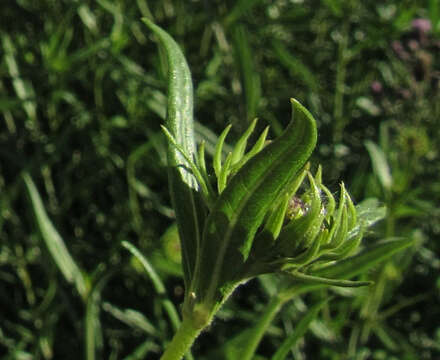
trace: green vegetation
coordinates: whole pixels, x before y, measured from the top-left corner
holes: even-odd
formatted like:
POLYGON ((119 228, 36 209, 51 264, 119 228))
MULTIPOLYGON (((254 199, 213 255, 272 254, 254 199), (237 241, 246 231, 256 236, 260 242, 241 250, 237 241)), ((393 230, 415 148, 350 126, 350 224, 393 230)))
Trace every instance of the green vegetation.
POLYGON ((384 3, 348 1, 182 1, 77 1, 21 0, 2 6, 0 31, 0 356, 5 359, 159 359, 167 348, 164 359, 224 359, 430 359, 440 356, 440 285, 439 141, 440 91, 440 1, 423 2, 395 1, 384 3), (190 352, 186 351, 201 332, 190 352))

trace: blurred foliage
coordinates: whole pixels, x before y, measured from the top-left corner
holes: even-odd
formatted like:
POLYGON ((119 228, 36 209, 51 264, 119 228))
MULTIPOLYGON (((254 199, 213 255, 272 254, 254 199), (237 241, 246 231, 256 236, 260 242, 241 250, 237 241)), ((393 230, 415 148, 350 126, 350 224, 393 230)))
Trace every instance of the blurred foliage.
MULTIPOLYGON (((175 238, 170 230, 161 238, 174 221, 167 188, 165 139, 158 129, 165 115, 165 61, 140 19, 144 16, 153 19, 179 41, 190 64, 195 84, 197 141, 205 139, 207 152, 212 154, 216 136, 229 122, 233 125, 230 136, 238 136, 256 115, 260 126, 271 125, 272 136, 279 134, 290 118, 288 97, 298 98, 319 121, 319 141, 314 156, 338 188, 337 179, 343 180, 356 201, 375 196, 388 207, 386 219, 364 240, 367 245, 386 237, 414 237, 418 245, 361 277, 376 281, 374 288, 359 290, 325 290, 298 297, 282 308, 257 351, 263 360, 271 357, 302 316, 331 292, 334 299, 324 304, 306 334, 288 352, 297 359, 432 359, 440 356, 439 300, 440 168, 438 159, 440 144, 440 18, 439 1, 390 1, 242 0, 86 1, 19 0, 3 3, 0 20, 0 353, 7 359, 74 359, 91 345, 99 349, 98 358, 125 359, 157 358, 174 330, 163 305, 165 294, 159 294, 139 263, 121 244, 122 240, 134 244, 158 271, 170 300, 177 306, 184 298, 175 238), (27 197, 23 173, 29 173, 62 242, 80 271, 88 293, 87 300, 68 284, 33 217, 32 196, 27 197)), ((197 359, 253 323, 276 290, 277 280, 260 280, 240 288, 234 300, 228 303, 209 332, 203 334, 193 351, 197 359)))

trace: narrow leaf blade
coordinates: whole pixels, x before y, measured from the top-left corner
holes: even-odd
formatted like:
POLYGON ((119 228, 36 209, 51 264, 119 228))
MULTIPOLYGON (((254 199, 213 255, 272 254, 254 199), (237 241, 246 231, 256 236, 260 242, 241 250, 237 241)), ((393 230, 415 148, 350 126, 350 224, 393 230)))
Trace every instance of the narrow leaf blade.
POLYGON ((35 217, 38 228, 50 254, 66 280, 75 285, 80 295, 85 299, 87 291, 86 283, 79 268, 76 264, 69 252, 63 240, 49 218, 44 207, 44 205, 36 187, 32 179, 28 173, 23 173, 22 177, 31 202, 33 213, 35 217))
POLYGON ((323 306, 327 303, 328 299, 323 299, 316 304, 311 307, 299 322, 292 333, 286 338, 273 356, 271 360, 284 360, 288 354, 289 350, 294 347, 298 340, 304 336, 313 320, 316 318, 323 306))
MULTIPOLYGON (((197 193, 198 187, 196 180, 192 174, 188 162, 175 146, 169 144, 168 151, 169 181, 171 197, 178 225, 182 251, 182 261, 186 288, 188 288, 194 270, 196 258, 200 244, 200 238, 202 233, 201 226, 206 211, 197 193)), ((165 50, 168 64, 168 97, 166 127, 173 137, 189 158, 193 159, 197 158, 195 143, 193 112, 193 89, 190 71, 184 56, 178 45, 169 34, 144 17, 144 22, 154 33, 165 50)))
POLYGON ((368 151, 372 162, 373 170, 380 182, 384 189, 390 190, 393 182, 390 169, 385 155, 383 151, 374 143, 370 141, 366 141, 365 145, 368 151))
POLYGON ((136 247, 129 243, 124 240, 121 244, 134 256, 140 261, 146 272, 152 282, 154 287, 157 294, 164 297, 162 305, 174 327, 176 330, 180 322, 179 316, 175 307, 171 301, 165 297, 166 293, 165 287, 162 281, 150 263, 146 258, 136 247))
POLYGON ((375 245, 365 249, 357 255, 337 262, 337 263, 326 266, 313 272, 313 275, 322 277, 335 278, 351 278, 362 273, 367 270, 388 258, 394 254, 414 244, 412 239, 392 238, 375 244, 375 245))

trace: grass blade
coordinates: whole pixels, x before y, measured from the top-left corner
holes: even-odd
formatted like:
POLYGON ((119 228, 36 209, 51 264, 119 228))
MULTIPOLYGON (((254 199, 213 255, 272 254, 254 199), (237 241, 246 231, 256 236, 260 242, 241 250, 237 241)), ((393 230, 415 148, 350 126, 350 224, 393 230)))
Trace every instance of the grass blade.
MULTIPOLYGON (((157 294, 162 296, 166 296, 166 290, 164 285, 162 281, 159 276, 149 262, 136 247, 129 243, 124 240, 121 244, 134 256, 140 261, 146 272, 152 282, 154 287, 157 294)), ((176 309, 171 301, 165 297, 162 303, 162 305, 167 313, 170 320, 175 331, 179 327, 180 321, 178 313, 176 309)))
POLYGON ((29 174, 24 172, 22 176, 26 189, 30 199, 33 212, 38 228, 50 254, 66 280, 70 283, 74 284, 78 292, 83 297, 81 298, 86 299, 88 290, 86 283, 80 270, 71 256, 63 240, 53 225, 47 214, 40 196, 36 187, 29 174))
POLYGON ((317 316, 319 312, 329 299, 324 299, 319 302, 310 308, 305 315, 299 322, 292 333, 286 338, 271 359, 274 360, 284 360, 288 354, 289 350, 294 347, 298 340, 304 336, 308 329, 311 323, 317 316))
POLYGON ((251 120, 255 117, 260 100, 261 94, 261 81, 259 73, 256 69, 254 62, 255 57, 253 54, 251 46, 249 41, 249 37, 245 27, 241 25, 238 25, 234 27, 233 35, 234 45, 238 67, 240 70, 244 91, 246 107, 247 121, 251 120))
POLYGON ((383 151, 374 143, 371 141, 366 141, 365 144, 370 156, 374 172, 384 189, 388 191, 390 190, 393 182, 390 169, 385 155, 383 151))

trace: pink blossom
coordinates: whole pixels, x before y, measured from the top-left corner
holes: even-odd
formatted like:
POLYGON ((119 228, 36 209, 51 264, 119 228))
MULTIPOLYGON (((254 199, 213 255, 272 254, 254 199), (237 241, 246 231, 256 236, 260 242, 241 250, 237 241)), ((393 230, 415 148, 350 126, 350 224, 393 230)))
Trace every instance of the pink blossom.
POLYGON ((413 29, 418 31, 419 32, 424 34, 429 32, 431 29, 431 23, 429 19, 419 18, 417 18, 412 21, 411 25, 413 29))

